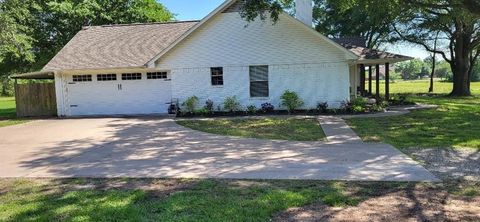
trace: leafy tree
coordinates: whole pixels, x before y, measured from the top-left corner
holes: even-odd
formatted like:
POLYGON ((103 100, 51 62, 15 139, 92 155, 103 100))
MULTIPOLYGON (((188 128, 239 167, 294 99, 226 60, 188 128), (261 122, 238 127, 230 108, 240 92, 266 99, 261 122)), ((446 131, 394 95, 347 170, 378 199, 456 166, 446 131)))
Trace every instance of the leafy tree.
POLYGON ((393 25, 399 13, 397 1, 393 0, 388 1, 380 0, 315 0, 314 17, 316 28, 319 32, 333 37, 356 36, 360 36, 366 38, 367 47, 372 48, 378 48, 384 43, 392 41, 390 36, 394 32, 393 25))
POLYGON ((454 86, 451 95, 456 96, 466 96, 471 94, 470 89, 470 85, 473 69, 480 53, 480 32, 479 28, 480 24, 480 15, 472 13, 464 8, 461 0, 406 0, 406 7, 401 10, 405 13, 399 17, 398 25, 396 27, 396 33, 404 40, 423 46, 427 51, 439 54, 449 63, 453 73, 453 80, 454 86), (435 38, 436 33, 440 33, 439 39, 445 41, 447 46, 446 49, 433 49, 432 42, 435 38))
POLYGON ((0 39, 0 76, 5 86, 9 83, 7 78, 10 74, 41 69, 83 26, 94 25, 117 24, 170 21, 175 16, 160 3, 153 0, 0 0, 0 39))
MULTIPOLYGON (((418 59, 408 61, 399 63, 395 65, 396 69, 395 71, 399 73, 401 73, 400 74, 404 80, 415 79, 416 79, 425 73, 422 73, 422 69, 424 69, 424 63, 423 61, 418 59)), ((428 75, 428 71, 426 71, 427 75, 428 75)))
POLYGON ((242 18, 249 22, 255 21, 254 20, 259 17, 261 20, 265 20, 269 17, 274 23, 277 22, 280 14, 284 9, 289 8, 291 9, 294 3, 294 0, 245 0, 245 4, 242 7, 240 13, 242 18))
POLYGON ((435 75, 439 78, 452 81, 451 80, 452 78, 452 74, 451 69, 449 63, 445 61, 442 61, 438 63, 438 67, 435 71, 435 75))
POLYGON ((0 74, 1 90, 0 94, 4 96, 9 93, 9 82, 8 75, 13 73, 16 70, 22 71, 23 65, 27 65, 34 61, 35 57, 32 51, 32 46, 35 40, 31 37, 32 33, 32 29, 27 24, 33 19, 29 12, 29 7, 36 6, 32 4, 26 4, 26 2, 21 0, 0 1, 0 27, 2 27, 0 30, 0 71, 3 75, 0 74))
MULTIPOLYGON (((316 30, 323 34, 333 37, 356 36, 364 37, 367 41, 367 47, 373 48, 377 48, 383 43, 391 41, 390 34, 393 32, 392 25, 399 13, 397 9, 399 3, 395 0, 390 1, 376 0, 313 0, 314 4, 313 15, 316 30)), ((294 4, 292 0, 246 0, 246 4, 242 9, 241 14, 244 19, 250 22, 259 17, 263 20, 270 18, 273 22, 277 21, 279 13, 286 8, 291 10, 294 4)))

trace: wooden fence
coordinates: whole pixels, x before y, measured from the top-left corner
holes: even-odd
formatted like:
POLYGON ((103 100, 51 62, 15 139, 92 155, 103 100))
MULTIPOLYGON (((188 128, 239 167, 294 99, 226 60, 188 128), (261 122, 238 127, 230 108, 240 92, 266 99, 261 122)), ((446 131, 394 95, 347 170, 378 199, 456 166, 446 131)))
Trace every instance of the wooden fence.
POLYGON ((18 117, 30 117, 53 116, 57 115, 56 99, 55 88, 55 83, 29 83, 27 84, 15 84, 16 111, 18 117))

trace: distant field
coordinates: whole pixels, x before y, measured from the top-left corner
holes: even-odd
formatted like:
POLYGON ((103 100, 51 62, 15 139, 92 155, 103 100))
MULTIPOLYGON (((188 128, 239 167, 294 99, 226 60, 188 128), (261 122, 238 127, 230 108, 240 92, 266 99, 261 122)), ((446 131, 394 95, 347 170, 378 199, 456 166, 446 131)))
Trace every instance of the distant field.
MULTIPOLYGON (((429 80, 415 80, 413 81, 399 81, 390 84, 390 89, 391 93, 416 93, 414 94, 423 93, 428 93, 429 85, 429 80)), ((434 93, 439 94, 446 94, 450 93, 453 87, 453 83, 436 81, 434 84, 434 93)), ((480 82, 475 82, 471 84, 472 94, 476 95, 480 95, 480 82)), ((380 87, 380 91, 383 95, 385 87, 384 83, 386 82, 382 81, 380 87)), ((373 90, 375 93, 375 80, 373 83, 373 90)), ((367 88, 368 90, 368 83, 367 88)))

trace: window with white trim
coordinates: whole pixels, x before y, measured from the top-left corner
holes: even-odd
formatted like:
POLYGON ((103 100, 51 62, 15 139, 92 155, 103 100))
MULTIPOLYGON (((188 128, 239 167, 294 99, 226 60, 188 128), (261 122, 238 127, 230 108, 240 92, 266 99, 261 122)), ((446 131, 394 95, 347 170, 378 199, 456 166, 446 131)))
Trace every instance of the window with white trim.
POLYGON ((224 84, 223 77, 223 67, 212 67, 211 70, 211 82, 212 86, 222 86, 224 84))
POLYGON ((117 75, 115 74, 97 74, 97 81, 113 81, 117 80, 117 75))
POLYGON ((92 75, 73 75, 72 78, 73 82, 91 82, 92 80, 92 75))
POLYGON ((147 75, 147 79, 167 79, 168 75, 167 77, 167 72, 148 72, 147 75))
POLYGON ((122 76, 122 80, 141 80, 142 78, 142 74, 140 73, 123 73, 122 76))
POLYGON ((269 97, 269 90, 268 71, 268 66, 250 66, 249 68, 250 82, 250 96, 253 97, 269 97))

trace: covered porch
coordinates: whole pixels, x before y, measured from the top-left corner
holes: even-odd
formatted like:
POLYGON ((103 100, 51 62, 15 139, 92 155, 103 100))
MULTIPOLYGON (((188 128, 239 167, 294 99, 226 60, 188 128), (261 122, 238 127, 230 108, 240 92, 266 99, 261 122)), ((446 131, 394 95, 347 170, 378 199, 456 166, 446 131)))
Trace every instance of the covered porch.
POLYGON ((390 77, 391 69, 395 63, 406 61, 413 59, 414 58, 406 56, 368 48, 367 49, 364 38, 352 37, 354 38, 338 38, 333 40, 347 49, 359 57, 359 58, 350 68, 351 92, 352 96, 356 97, 360 96, 365 97, 374 97, 378 101, 382 100, 380 92, 383 86, 385 91, 383 100, 384 99, 388 101, 390 98, 390 77), (384 75, 384 84, 381 83, 380 75, 384 75))

